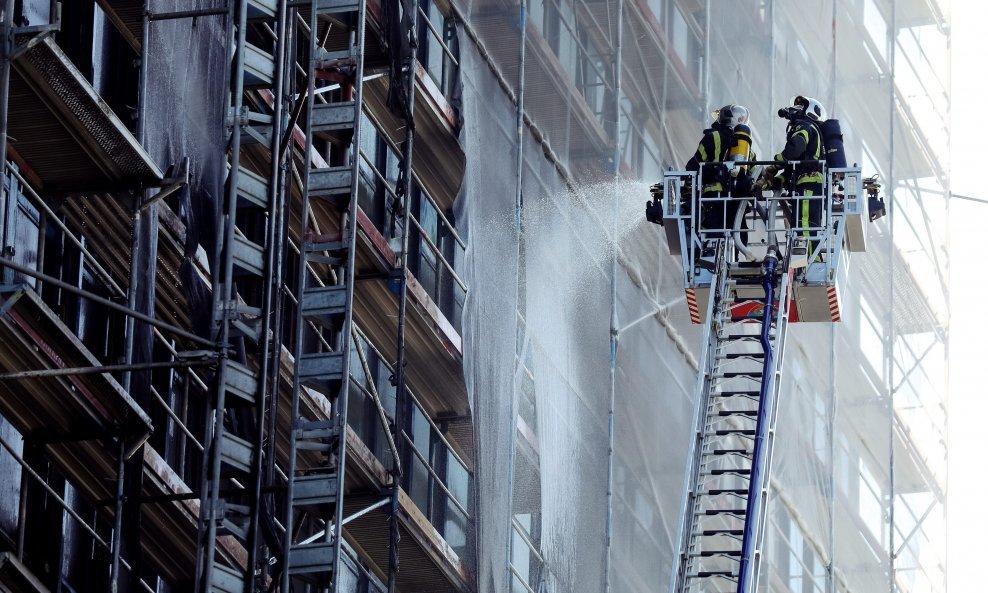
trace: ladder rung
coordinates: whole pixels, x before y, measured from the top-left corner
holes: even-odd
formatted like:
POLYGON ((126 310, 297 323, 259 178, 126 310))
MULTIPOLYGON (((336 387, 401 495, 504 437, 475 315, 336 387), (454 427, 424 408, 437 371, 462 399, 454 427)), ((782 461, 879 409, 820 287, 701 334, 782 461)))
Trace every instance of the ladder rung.
POLYGON ((231 568, 218 562, 214 562, 211 577, 211 582, 210 593, 242 593, 245 589, 245 574, 238 569, 231 568))
POLYGON ((722 410, 718 412, 718 416, 723 417, 737 416, 756 417, 758 414, 758 410, 722 410))
POLYGON ((310 197, 317 197, 342 195, 349 195, 351 191, 352 177, 352 168, 349 166, 315 169, 309 171, 309 182, 308 189, 310 197))
POLYGON ((224 432, 221 439, 220 448, 221 461, 226 467, 245 473, 249 472, 253 453, 253 445, 246 440, 231 434, 228 432, 224 432))
POLYGON ((263 248, 259 245, 245 238, 238 234, 234 236, 233 255, 232 253, 234 264, 241 270, 250 273, 256 276, 263 276, 264 266, 264 255, 263 248))
POLYGON ((334 544, 330 542, 318 542, 306 544, 295 544, 290 547, 288 569, 291 574, 305 574, 327 572, 332 572, 334 567, 334 544))
POLYGON ((750 456, 752 453, 752 451, 747 449, 714 449, 712 453, 714 455, 737 455, 750 456))
POLYGON ((736 468, 738 469, 713 469, 706 473, 713 476, 726 475, 750 475, 751 470, 749 469, 736 468))
POLYGON ((717 356, 718 359, 732 360, 739 359, 749 358, 760 359, 764 358, 764 353, 727 353, 717 356))
POLYGON ((702 531, 702 536, 743 536, 743 530, 739 529, 708 529, 702 531))
POLYGON ((269 204, 269 188, 267 180, 263 177, 243 167, 239 167, 237 174, 237 193, 239 197, 262 209, 268 208, 269 204))
POLYGON ((725 317, 725 319, 733 323, 762 323, 762 317, 734 316, 725 317))
POLYGON ((345 313, 348 293, 345 285, 333 285, 331 286, 319 286, 307 288, 303 291, 300 305, 303 316, 322 325, 329 326, 340 326, 345 313))
POLYGON ((724 378, 760 378, 764 375, 761 370, 757 371, 731 371, 719 373, 719 375, 724 378))
POLYGON ((336 392, 332 388, 341 382, 344 373, 342 353, 330 352, 326 353, 306 354, 298 359, 298 379, 302 384, 321 390, 325 395, 336 396, 336 392))
POLYGON ((360 2, 356 0, 316 0, 314 4, 317 12, 320 14, 330 14, 344 12, 355 12, 359 10, 360 2))
POLYGON ((296 423, 293 433, 294 437, 299 440, 330 439, 336 438, 339 434, 339 430, 333 420, 324 420, 322 421, 300 421, 296 423))
POLYGON ((248 5, 248 19, 256 19, 266 17, 271 17, 275 16, 277 9, 276 4, 276 0, 249 0, 248 5))
POLYGON ((316 235, 312 236, 307 236, 302 245, 302 249, 307 252, 345 252, 348 247, 344 242, 338 239, 338 236, 316 235))
POLYGON ((736 397, 740 396, 751 397, 758 397, 761 393, 758 391, 747 390, 745 391, 724 391, 717 393, 711 394, 715 397, 736 397))
POLYGON ((708 509, 700 512, 698 514, 702 515, 713 516, 726 514, 738 516, 742 516, 746 515, 746 509, 708 509))
POLYGON ((267 147, 271 145, 272 125, 252 124, 245 128, 241 136, 241 142, 242 146, 256 144, 267 147))
MULTIPOLYGON (((292 500, 294 506, 317 507, 321 505, 333 505, 337 500, 337 474, 319 474, 294 477, 294 483, 292 500)), ((318 513, 325 516, 325 513, 318 513)))
POLYGON ((337 424, 335 420, 330 419, 314 420, 307 420, 303 418, 298 418, 294 423, 293 428, 299 438, 308 438, 304 435, 317 431, 321 431, 332 430, 334 435, 337 424))
POLYGON ((331 68, 353 67, 356 63, 356 55, 352 50, 354 46, 349 46, 347 49, 336 51, 317 48, 313 54, 313 59, 318 65, 318 67, 326 69, 331 68))
POLYGON ((746 495, 749 493, 749 489, 745 488, 734 488, 730 489, 711 489, 706 491, 700 494, 714 496, 726 494, 733 494, 746 495))
POLYGON ((240 363, 229 359, 226 363, 225 390, 227 395, 233 395, 236 399, 232 401, 226 400, 226 407, 233 407, 245 405, 253 405, 256 401, 256 395, 258 391, 258 382, 256 373, 240 363))
POLYGON ((244 54, 244 83, 246 87, 269 87, 273 84, 275 68, 274 59, 272 55, 249 43, 245 45, 246 50, 244 54))
POLYGON ((246 540, 248 536, 249 518, 250 507, 242 505, 233 505, 227 504, 226 512, 221 524, 221 528, 225 535, 231 534, 242 540, 246 540))
POLYGON ((240 336, 247 337, 256 344, 260 341, 261 319, 246 320, 238 319, 231 321, 231 336, 235 337, 240 336))
POLYGON ((691 557, 707 557, 722 556, 735 558, 741 555, 741 550, 705 550, 703 551, 695 552, 688 555, 691 557))
POLYGON ((334 256, 330 256, 319 254, 310 253, 306 253, 306 261, 313 263, 323 264, 331 266, 343 266, 346 262, 345 257, 334 256))
POLYGON ((698 573, 687 575, 687 579, 695 579, 715 577, 721 577, 737 579, 738 578, 738 574, 731 571, 699 571, 698 573))
POLYGON ((715 431, 715 435, 720 436, 734 435, 745 436, 753 436, 756 434, 756 430, 752 429, 722 429, 715 431))
POLYGON ((325 132, 345 130, 352 130, 354 126, 355 114, 355 102, 349 102, 320 104, 313 107, 312 121, 311 126, 313 132, 325 132))

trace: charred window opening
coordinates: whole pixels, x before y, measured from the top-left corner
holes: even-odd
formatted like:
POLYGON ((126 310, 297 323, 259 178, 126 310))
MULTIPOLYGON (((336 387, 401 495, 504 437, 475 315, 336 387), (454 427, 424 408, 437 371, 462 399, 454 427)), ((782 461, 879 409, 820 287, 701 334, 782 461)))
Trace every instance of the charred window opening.
POLYGON ((62 3, 62 23, 57 38, 60 47, 103 99, 132 133, 137 129, 140 70, 139 57, 93 0, 76 0, 62 3))

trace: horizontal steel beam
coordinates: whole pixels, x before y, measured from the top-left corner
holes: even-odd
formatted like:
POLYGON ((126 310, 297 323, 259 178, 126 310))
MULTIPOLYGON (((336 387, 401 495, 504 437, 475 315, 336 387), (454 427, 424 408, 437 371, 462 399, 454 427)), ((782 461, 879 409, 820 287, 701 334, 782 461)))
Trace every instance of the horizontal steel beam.
POLYGON ((72 367, 23 371, 0 374, 0 381, 18 379, 93 374, 98 374, 111 372, 145 370, 164 368, 186 368, 194 366, 204 366, 214 364, 216 359, 210 359, 191 361, 181 360, 162 362, 110 365, 102 365, 83 367, 72 367))
POLYGON ((212 348, 216 347, 215 343, 171 324, 161 321, 149 316, 132 310, 125 306, 96 295, 59 279, 37 271, 32 268, 18 263, 6 258, 0 258, 0 269, 5 267, 40 280, 46 283, 57 287, 100 304, 175 335, 212 348))
POLYGON ((229 14, 229 7, 191 10, 167 12, 156 13, 149 10, 145 13, 149 21, 155 21, 170 20, 201 17, 208 16, 220 16, 229 14))

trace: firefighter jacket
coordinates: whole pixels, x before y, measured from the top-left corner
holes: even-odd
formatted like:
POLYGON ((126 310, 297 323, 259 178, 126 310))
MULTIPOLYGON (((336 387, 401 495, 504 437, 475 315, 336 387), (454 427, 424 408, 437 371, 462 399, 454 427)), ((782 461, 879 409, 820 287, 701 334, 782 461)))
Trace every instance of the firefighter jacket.
MULTIPOLYGON (((787 141, 783 150, 775 156, 774 161, 820 161, 825 157, 824 144, 818 127, 811 121, 807 119, 790 122, 787 131, 787 141)), ((817 162, 807 162, 795 165, 796 184, 823 183, 822 169, 821 164, 817 162)))
MULTIPOLYGON (((731 131, 715 123, 710 129, 705 130, 697 149, 686 165, 686 170, 695 172, 699 170, 702 163, 725 162, 728 158, 728 154, 734 142, 734 136, 731 131)), ((703 192, 713 192, 724 191, 726 186, 729 182, 730 178, 725 167, 719 165, 710 167, 705 165, 702 172, 703 192)))

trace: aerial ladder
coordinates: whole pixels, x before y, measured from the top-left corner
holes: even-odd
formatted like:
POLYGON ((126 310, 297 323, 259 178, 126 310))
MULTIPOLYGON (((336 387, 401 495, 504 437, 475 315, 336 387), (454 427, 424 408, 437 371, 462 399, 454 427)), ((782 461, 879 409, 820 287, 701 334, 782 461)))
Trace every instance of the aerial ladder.
POLYGON ((841 315, 841 288, 846 282, 848 253, 865 251, 866 225, 885 213, 876 178, 863 179, 859 167, 827 168, 823 161, 824 195, 793 198, 795 192, 767 191, 758 196, 703 195, 703 176, 743 167, 753 172, 757 167, 773 163, 751 162, 706 163, 697 171, 670 171, 652 189, 653 200, 646 207, 647 220, 664 226, 671 253, 681 258, 687 304, 694 324, 704 323, 693 423, 671 586, 672 593, 755 593, 761 566, 775 431, 787 330, 789 322, 837 322, 841 315), (817 200, 823 212, 817 226, 796 227, 788 212, 803 205, 795 200, 817 200), (730 203, 739 204, 734 220, 726 221, 730 203))

